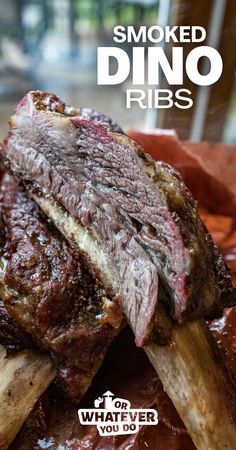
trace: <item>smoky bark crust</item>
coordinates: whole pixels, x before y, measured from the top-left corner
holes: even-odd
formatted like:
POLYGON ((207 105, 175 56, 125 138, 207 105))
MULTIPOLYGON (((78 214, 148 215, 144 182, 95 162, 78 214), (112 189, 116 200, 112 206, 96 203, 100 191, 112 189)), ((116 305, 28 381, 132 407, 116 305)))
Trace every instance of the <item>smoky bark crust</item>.
POLYGON ((123 317, 117 316, 116 329, 109 321, 104 305, 108 300, 104 291, 98 286, 79 255, 75 252, 54 226, 41 211, 36 203, 27 195, 12 176, 6 174, 1 178, 0 187, 1 236, 0 280, 1 296, 3 301, 0 302, 0 342, 10 351, 37 346, 50 352, 57 365, 58 371, 57 383, 68 395, 71 399, 79 401, 86 391, 103 360, 109 346, 119 329, 119 321, 123 317))
POLYGON ((119 298, 123 309, 130 322, 136 338, 136 345, 145 345, 151 334, 156 312, 160 283, 165 295, 171 317, 178 322, 198 317, 210 316, 220 313, 225 305, 231 302, 234 295, 225 264, 219 257, 216 263, 214 246, 199 217, 196 206, 182 179, 173 168, 162 163, 155 163, 137 144, 122 133, 112 132, 113 128, 81 115, 81 111, 67 106, 53 95, 39 92, 30 92, 21 100, 10 122, 10 132, 4 141, 1 153, 5 164, 25 185, 49 216, 71 241, 75 235, 79 236, 79 247, 89 236, 90 244, 85 249, 94 271, 99 273, 106 291, 119 298))

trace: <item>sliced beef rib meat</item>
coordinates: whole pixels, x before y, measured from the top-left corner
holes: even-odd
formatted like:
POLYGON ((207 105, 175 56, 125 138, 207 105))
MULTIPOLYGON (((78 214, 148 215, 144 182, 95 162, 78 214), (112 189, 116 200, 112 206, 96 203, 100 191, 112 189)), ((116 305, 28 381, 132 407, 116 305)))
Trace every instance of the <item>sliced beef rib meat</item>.
POLYGON ((36 91, 28 93, 20 102, 10 122, 10 132, 4 141, 1 153, 6 166, 21 180, 41 207, 68 239, 77 245, 87 258, 88 262, 110 296, 118 298, 135 334, 137 345, 143 345, 148 341, 155 319, 160 288, 168 302, 171 317, 179 322, 187 319, 206 316, 220 310, 231 299, 232 285, 226 282, 223 289, 228 292, 223 301, 221 295, 224 281, 219 283, 219 271, 223 273, 222 267, 216 267, 214 246, 199 217, 195 203, 179 174, 171 167, 154 161, 133 141, 122 133, 113 132, 111 128, 81 115, 80 111, 66 106, 56 96, 36 91))
POLYGON ((51 353, 58 367, 58 381, 70 397, 78 401, 88 388, 103 360, 110 343, 118 332, 122 316, 118 309, 107 310, 106 304, 111 302, 89 272, 81 257, 76 253, 30 197, 19 187, 18 183, 12 176, 5 174, 2 178, 0 185, 1 239, 1 270, 0 277, 1 295, 4 303, 0 302, 0 342, 10 350, 25 348, 33 345, 38 345, 51 353))

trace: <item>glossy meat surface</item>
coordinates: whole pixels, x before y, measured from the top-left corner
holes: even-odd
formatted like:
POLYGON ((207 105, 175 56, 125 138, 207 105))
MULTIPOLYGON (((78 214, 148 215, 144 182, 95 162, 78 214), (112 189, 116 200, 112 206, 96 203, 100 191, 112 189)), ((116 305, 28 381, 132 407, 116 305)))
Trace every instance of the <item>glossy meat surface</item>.
POLYGON ((110 324, 103 306, 106 299, 104 292, 97 286, 82 260, 49 221, 32 199, 23 191, 13 177, 6 174, 2 177, 0 188, 1 228, 1 272, 0 279, 3 303, 0 303, 1 343, 7 346, 9 350, 28 346, 31 341, 51 352, 58 366, 58 372, 61 385, 70 397, 78 401, 87 389, 103 360, 107 349, 118 330, 110 324))

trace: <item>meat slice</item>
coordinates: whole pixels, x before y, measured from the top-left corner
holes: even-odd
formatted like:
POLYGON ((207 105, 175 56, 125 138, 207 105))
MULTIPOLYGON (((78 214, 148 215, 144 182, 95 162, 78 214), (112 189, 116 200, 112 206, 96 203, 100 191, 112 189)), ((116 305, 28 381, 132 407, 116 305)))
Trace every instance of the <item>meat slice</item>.
POLYGON ((144 345, 150 337, 156 317, 158 295, 166 299, 171 317, 179 322, 187 319, 212 315, 219 312, 232 297, 232 284, 225 282, 219 283, 218 268, 215 263, 215 249, 198 215, 196 205, 178 173, 172 168, 161 163, 156 163, 133 141, 121 133, 112 132, 108 125, 104 126, 80 115, 80 111, 67 107, 55 96, 39 92, 30 92, 21 100, 10 122, 11 129, 4 141, 1 153, 6 167, 22 180, 40 206, 69 240, 77 245, 86 256, 89 264, 112 299, 119 299, 134 331, 137 345, 144 345), (222 284, 227 295, 222 298, 222 284))
POLYGON ((0 303, 0 342, 10 350, 17 350, 34 345, 38 345, 50 351, 58 367, 58 378, 57 382, 71 398, 78 402, 88 388, 103 360, 110 343, 118 332, 122 317, 119 311, 106 311, 106 305, 109 301, 103 290, 99 288, 80 257, 63 238, 57 230, 48 220, 36 204, 19 186, 17 182, 13 177, 6 174, 2 178, 0 186, 1 230, 1 267, 0 282, 3 302, 0 303))

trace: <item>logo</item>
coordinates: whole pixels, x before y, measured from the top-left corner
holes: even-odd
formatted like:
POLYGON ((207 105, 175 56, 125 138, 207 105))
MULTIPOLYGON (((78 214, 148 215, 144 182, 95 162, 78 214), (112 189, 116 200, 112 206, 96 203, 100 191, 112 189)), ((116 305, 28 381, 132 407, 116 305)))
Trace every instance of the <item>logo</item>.
POLYGON ((88 409, 79 409, 78 412, 79 420, 82 425, 96 425, 98 431, 101 436, 109 436, 129 434, 134 434, 138 432, 140 427, 146 425, 154 425, 158 424, 158 412, 154 409, 135 409, 131 408, 131 404, 128 400, 121 398, 113 398, 114 394, 108 390, 102 396, 97 398, 94 402, 94 408, 88 409), (100 406, 103 404, 102 409, 100 406))

